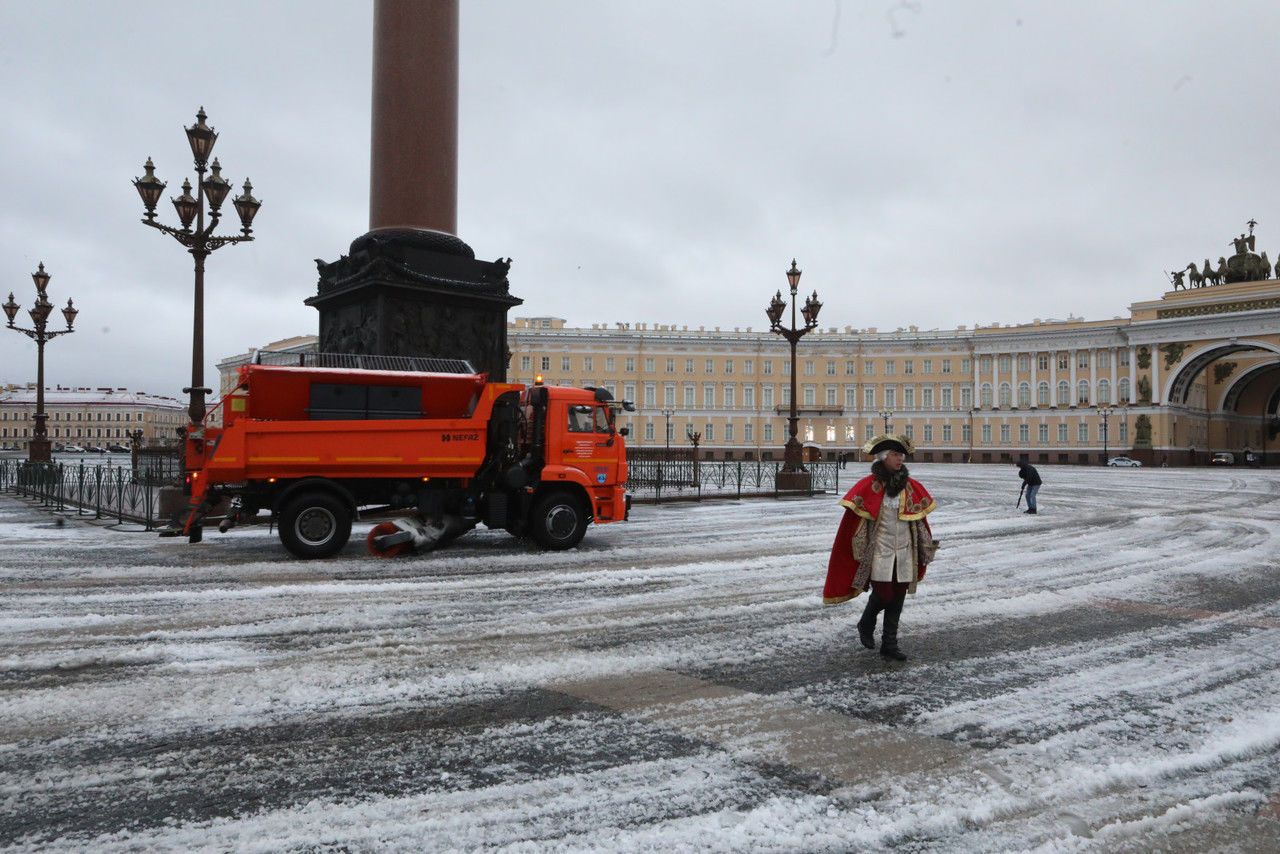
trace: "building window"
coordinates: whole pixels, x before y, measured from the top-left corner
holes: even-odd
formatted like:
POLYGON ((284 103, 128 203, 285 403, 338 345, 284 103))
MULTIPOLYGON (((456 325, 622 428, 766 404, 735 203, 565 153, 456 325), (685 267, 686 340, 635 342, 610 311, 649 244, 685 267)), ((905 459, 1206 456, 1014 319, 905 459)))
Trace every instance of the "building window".
MULTIPOLYGON (((550 370, 550 357, 546 356, 542 356, 540 362, 541 366, 541 370, 545 372, 550 370)), ((99 418, 101 417, 99 414, 99 418)))
POLYGON ((614 357, 606 357, 606 372, 611 373, 615 372, 616 368, 616 362, 614 357))
POLYGON ((886 360, 884 374, 886 376, 892 376, 896 374, 896 360, 886 360))
POLYGON ((1018 406, 1021 408, 1030 408, 1031 404, 1031 388, 1029 382, 1020 382, 1018 389, 1018 406))
POLYGON ((774 407, 774 387, 770 386, 764 386, 762 389, 762 407, 766 409, 770 409, 774 407))
POLYGON ((870 386, 864 386, 863 392, 863 408, 869 410, 874 409, 876 405, 875 400, 875 388, 870 386))
POLYGON ((856 362, 853 360, 847 360, 845 363, 845 376, 852 376, 856 374, 856 362))
POLYGON ((1117 352, 1117 363, 1119 367, 1129 367, 1130 361, 1128 349, 1122 349, 1117 352))
POLYGON ((527 355, 522 355, 520 363, 521 371, 528 372, 532 370, 531 363, 531 357, 527 355))
POLYGON ((921 390, 921 408, 925 410, 933 410, 934 406, 933 393, 933 387, 926 387, 921 390))
POLYGON ((967 384, 960 387, 960 394, 961 400, 960 409, 969 410, 973 408, 973 401, 972 386, 967 384))
POLYGON ((750 421, 743 425, 743 441, 749 444, 754 442, 754 436, 753 425, 750 421))
POLYGON ((1127 422, 1123 417, 1118 420, 1118 439, 1121 444, 1124 444, 1128 442, 1128 433, 1127 422))
POLYGON ((980 389, 980 406, 983 408, 991 408, 993 404, 993 390, 990 383, 983 383, 980 389))
POLYGON ((1026 354, 1020 354, 1017 358, 1018 371, 1021 373, 1028 373, 1030 370, 1030 356, 1026 354))
POLYGON ((807 407, 813 407, 815 404, 815 389, 811 386, 805 386, 803 393, 804 405, 807 407))
POLYGON ((1000 442, 1002 445, 1006 445, 1010 444, 1011 436, 1010 424, 1000 424, 1000 442))
POLYGON ((829 407, 833 407, 837 406, 837 390, 835 386, 826 386, 826 405, 829 407))
POLYGON ((987 374, 991 373, 993 361, 991 356, 986 355, 979 358, 979 367, 980 373, 987 374))
POLYGON ((931 359, 924 359, 922 365, 922 370, 925 375, 933 374, 933 367, 931 359))
POLYGON ((726 423, 724 430, 724 441, 726 444, 734 442, 734 425, 731 423, 726 423))
POLYGON ((1068 426, 1064 423, 1059 423, 1057 431, 1057 440, 1059 444, 1066 444, 1068 441, 1068 426))
POLYGON ((1029 444, 1030 438, 1029 424, 1024 423, 1019 425, 1019 442, 1022 444, 1029 444))
POLYGON ((734 374, 734 361, 730 359, 725 361, 725 374, 734 374))
MULTIPOLYGON (((667 358, 665 361, 665 367, 666 373, 675 373, 675 358, 667 358)), ((588 358, 588 362, 587 371, 591 370, 588 358)))
POLYGON ((999 389, 999 400, 1001 408, 1008 408, 1012 406, 1012 390, 1011 385, 1007 382, 1001 382, 999 389))
POLYGON ((715 394, 715 386, 712 384, 704 384, 703 389, 703 408, 710 409, 714 408, 715 394))
POLYGON ((764 360, 762 364, 763 370, 763 375, 773 375, 773 364, 772 360, 764 360))
POLYGON ((645 385, 645 401, 644 405, 648 408, 653 409, 656 405, 655 401, 656 395, 656 388, 653 384, 649 383, 645 385))
POLYGON ((806 360, 804 364, 805 376, 814 376, 815 371, 814 360, 806 360))
POLYGON ((714 374, 714 359, 706 359, 704 366, 706 374, 714 374))
POLYGON ((940 391, 941 400, 940 401, 940 407, 944 410, 951 410, 953 407, 953 390, 951 386, 944 386, 940 391))
POLYGON ((905 436, 908 440, 914 440, 914 430, 912 424, 908 423, 905 427, 903 432, 905 436))
POLYGON ((1048 370, 1049 364, 1049 359, 1048 354, 1037 354, 1037 366, 1039 370, 1044 371, 1048 370))
POLYGON ((1089 352, 1084 350, 1077 352, 1077 369, 1089 369, 1089 352))
POLYGON ((845 407, 848 409, 856 409, 857 403, 856 386, 845 386, 845 407))
POLYGON ((790 360, 782 362, 782 372, 784 376, 790 376, 792 372, 792 364, 790 360))
POLYGON ((1096 361, 1098 370, 1110 370, 1110 352, 1106 350, 1102 350, 1097 353, 1096 361))
POLYGON ((571 371, 571 357, 562 357, 561 364, 561 371, 566 373, 571 371))
POLYGON ((625 362, 624 370, 628 373, 635 373, 635 361, 634 357, 626 357, 625 362))
POLYGON ((836 362, 833 360, 828 360, 826 363, 826 372, 828 376, 836 376, 836 362))
POLYGON ((763 426, 763 442, 767 444, 774 442, 773 431, 773 424, 767 421, 763 426))
POLYGON ((1010 355, 1001 355, 998 360, 999 368, 999 372, 1002 374, 1008 374, 1011 370, 1012 360, 1010 355))
POLYGON ((914 360, 908 359, 904 361, 904 375, 914 375, 914 360))
POLYGON ((655 370, 655 359, 651 357, 646 357, 644 362, 645 368, 645 373, 653 373, 655 370))
POLYGON ((1097 401, 1099 405, 1106 405, 1111 403, 1110 396, 1110 385, 1109 381, 1105 379, 1098 380, 1097 397, 1097 401))
POLYGON ((961 427, 961 441, 966 444, 970 444, 972 441, 972 429, 970 424, 963 424, 961 427))
POLYGON ((930 423, 923 426, 923 441, 927 443, 931 443, 934 441, 933 432, 933 427, 930 423))
POLYGON ((896 387, 890 386, 884 388, 884 399, 885 407, 889 409, 893 409, 897 407, 896 398, 896 387))
POLYGON ((948 423, 943 425, 942 434, 942 438, 943 442, 948 444, 953 441, 953 429, 951 424, 948 423))
POLYGON ((692 384, 686 384, 684 387, 684 407, 688 409, 694 408, 696 404, 696 387, 692 384))
POLYGON ((743 373, 747 375, 754 375, 755 372, 754 367, 754 359, 745 359, 744 362, 743 373))
POLYGON ((624 385, 624 399, 634 401, 636 400, 636 387, 634 383, 628 383, 624 385))
POLYGON ((754 386, 747 385, 743 387, 743 406, 748 409, 754 409, 755 404, 754 399, 754 386))
POLYGON ((1078 382, 1077 389, 1077 405, 1088 405, 1090 398, 1088 381, 1083 379, 1078 382))
POLYGON ((866 360, 864 363, 864 376, 874 376, 874 363, 870 360, 866 360))
POLYGON ((1089 441, 1089 426, 1087 422, 1082 422, 1078 424, 1078 442, 1082 444, 1087 444, 1089 441))
POLYGON ((1070 388, 1067 380, 1060 380, 1057 385, 1057 406, 1070 406, 1070 388))
POLYGON ((727 409, 731 409, 735 407, 735 386, 728 385, 723 388, 723 406, 727 409))
POLYGON ((1049 383, 1046 381, 1040 381, 1037 387, 1037 405, 1041 407, 1047 407, 1051 405, 1051 399, 1049 383))
POLYGON ((694 359, 685 359, 685 372, 690 374, 695 372, 694 363, 694 359))
POLYGON ((583 358, 584 372, 590 373, 594 371, 594 360, 592 356, 587 356, 583 358))
POLYGON ((1128 378, 1121 378, 1118 382, 1118 402, 1122 404, 1127 404, 1131 402, 1130 393, 1130 383, 1128 378))
POLYGON ((671 408, 675 406, 675 386, 669 384, 664 387, 664 407, 671 408))
POLYGON ((703 433, 704 441, 708 443, 715 441, 714 426, 712 423, 705 423, 703 433))
POLYGON ((654 425, 651 421, 645 424, 644 438, 648 441, 653 441, 655 437, 654 425))
POLYGON ((943 359, 941 363, 941 372, 944 374, 952 374, 952 364, 951 359, 947 359, 943 359))
POLYGON ((1042 423, 1038 425, 1038 441, 1042 444, 1048 444, 1049 440, 1049 425, 1046 423, 1042 423))
POLYGON ((907 386, 903 388, 903 399, 902 404, 905 409, 910 410, 915 408, 915 386, 907 386))
POLYGON ((987 424, 983 424, 981 428, 981 442, 986 445, 990 445, 992 441, 991 425, 987 424))

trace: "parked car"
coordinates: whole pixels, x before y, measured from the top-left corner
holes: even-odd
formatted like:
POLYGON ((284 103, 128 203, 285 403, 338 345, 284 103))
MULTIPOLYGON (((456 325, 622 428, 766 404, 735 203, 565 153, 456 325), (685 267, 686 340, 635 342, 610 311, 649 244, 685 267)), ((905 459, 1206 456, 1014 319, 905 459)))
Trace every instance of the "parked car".
POLYGON ((63 451, 67 453, 84 453, 85 449, 83 447, 76 445, 70 444, 64 446, 63 451))
POLYGON ((107 447, 108 451, 112 453, 130 453, 130 448, 126 446, 118 444, 112 444, 107 447))
POLYGON ((1234 465, 1235 461, 1234 454, 1227 452, 1219 452, 1214 453, 1210 461, 1211 465, 1234 465))
POLYGON ((1142 467, 1142 462, 1123 455, 1114 457, 1108 460, 1107 465, 1117 467, 1142 467))
POLYGON ((89 446, 86 450, 91 453, 96 453, 103 454, 107 453, 107 448, 100 446, 89 446))

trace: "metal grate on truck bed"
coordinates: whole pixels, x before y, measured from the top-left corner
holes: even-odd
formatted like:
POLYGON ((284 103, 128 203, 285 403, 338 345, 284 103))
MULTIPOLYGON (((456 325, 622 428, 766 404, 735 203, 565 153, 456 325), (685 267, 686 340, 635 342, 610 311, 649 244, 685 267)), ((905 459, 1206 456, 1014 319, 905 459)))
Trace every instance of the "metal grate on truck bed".
POLYGON ((275 366, 329 368, 458 374, 476 374, 475 370, 468 360, 431 357, 333 353, 265 351, 259 350, 255 354, 254 363, 275 366))

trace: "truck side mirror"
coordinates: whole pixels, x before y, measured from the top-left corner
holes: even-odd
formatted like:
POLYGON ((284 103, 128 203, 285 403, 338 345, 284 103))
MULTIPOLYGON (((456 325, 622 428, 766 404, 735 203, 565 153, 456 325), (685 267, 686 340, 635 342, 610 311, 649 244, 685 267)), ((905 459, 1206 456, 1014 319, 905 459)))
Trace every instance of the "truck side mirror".
POLYGON ((630 432, 629 427, 624 426, 618 430, 619 435, 624 437, 628 436, 630 432))

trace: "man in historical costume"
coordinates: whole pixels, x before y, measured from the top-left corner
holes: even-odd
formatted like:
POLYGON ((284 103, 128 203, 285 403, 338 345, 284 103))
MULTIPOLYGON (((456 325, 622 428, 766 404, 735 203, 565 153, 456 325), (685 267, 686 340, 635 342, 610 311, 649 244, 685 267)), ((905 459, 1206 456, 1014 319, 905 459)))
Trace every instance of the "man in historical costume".
POLYGON ((862 449, 874 458, 870 475, 857 482, 839 503, 846 508, 833 544, 823 596, 825 605, 846 602, 870 588, 870 595, 858 626, 861 643, 870 650, 875 648, 874 633, 878 614, 884 613, 880 654, 889 659, 904 660, 908 657, 898 647, 898 625, 906 594, 914 592, 937 548, 926 517, 937 505, 922 484, 909 476, 904 457, 914 451, 911 441, 903 436, 887 434, 872 438, 862 449))

